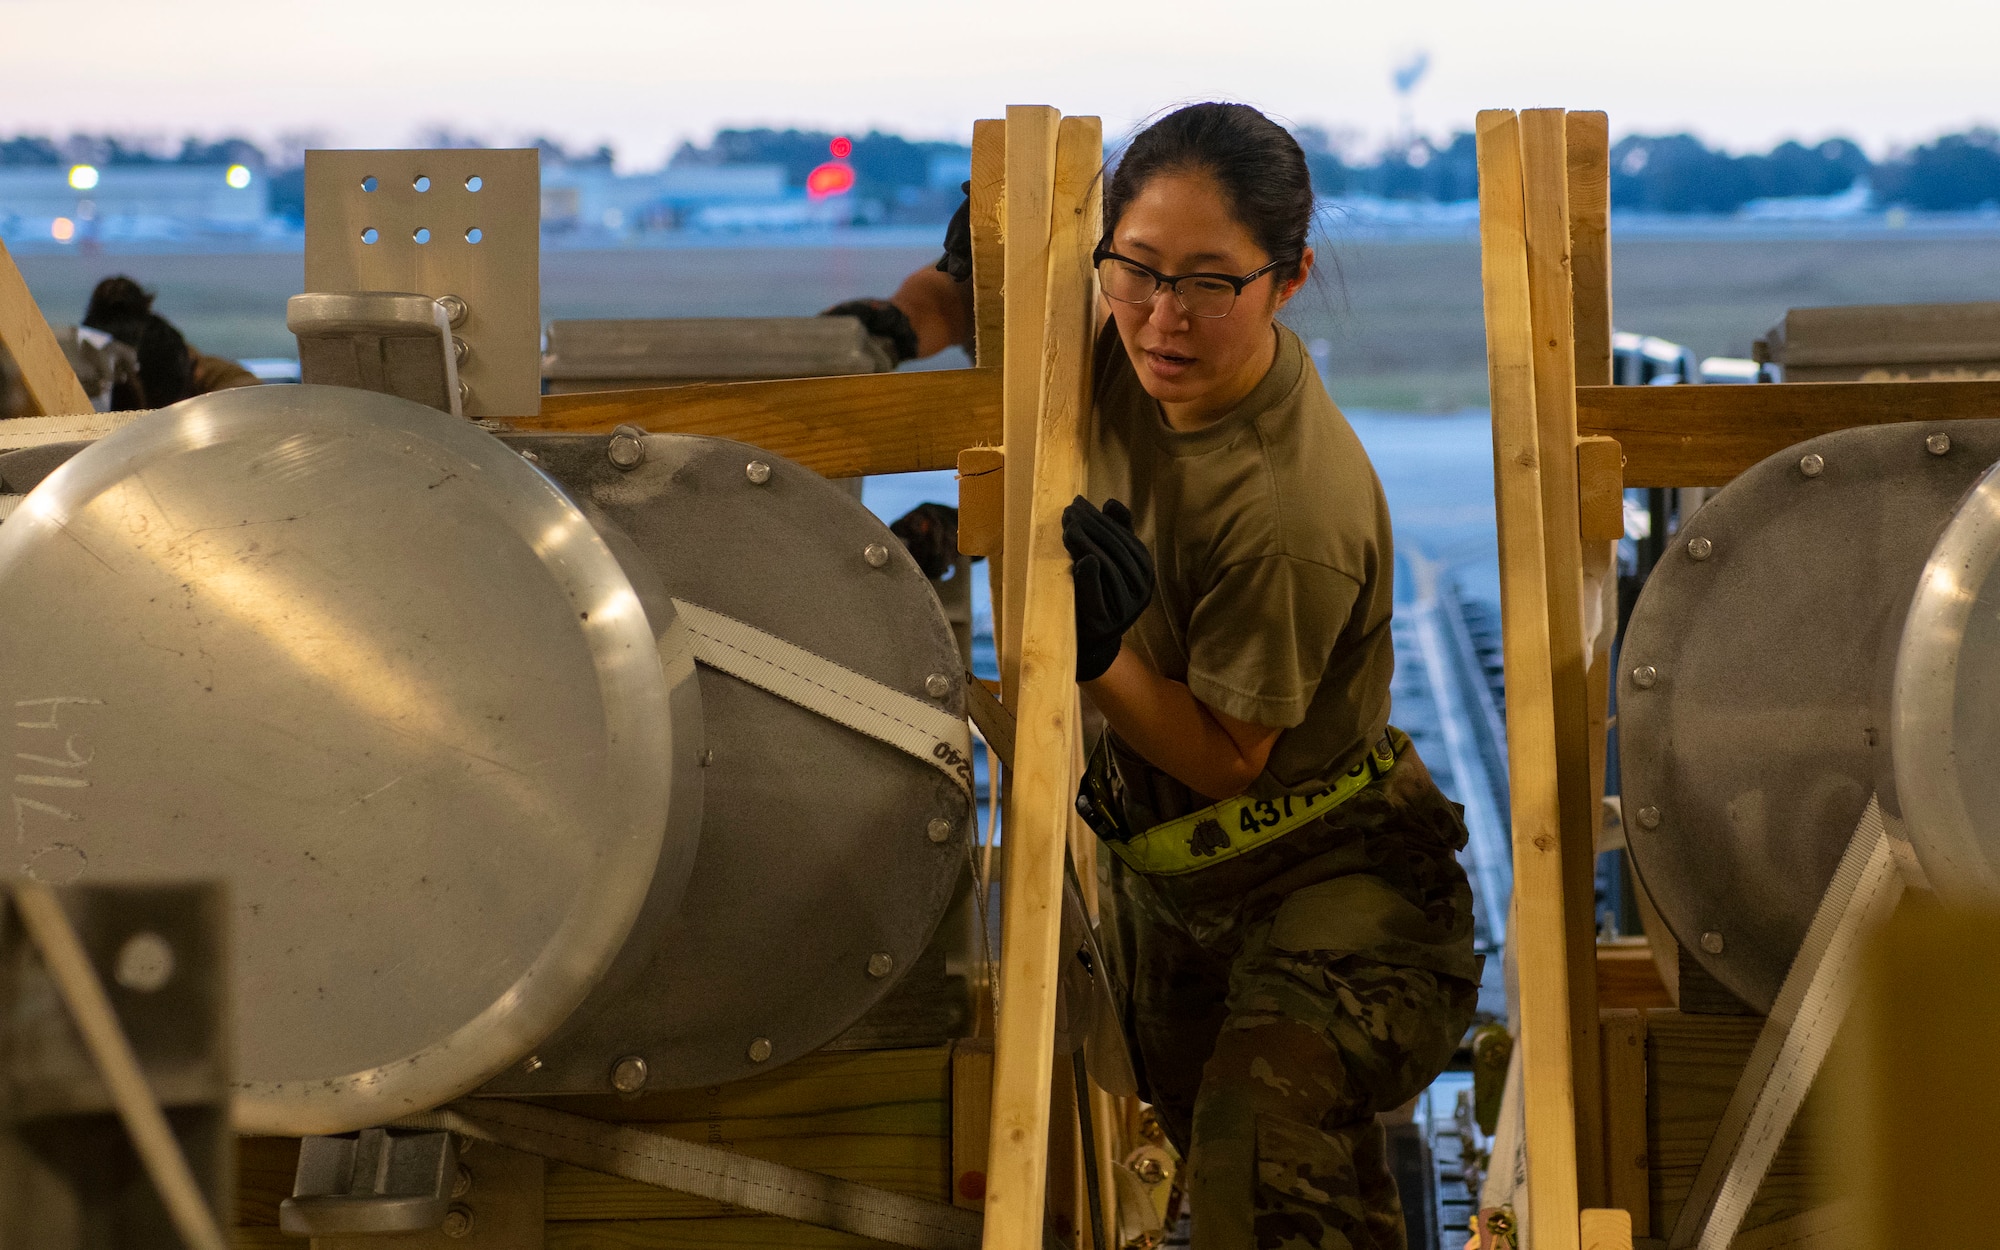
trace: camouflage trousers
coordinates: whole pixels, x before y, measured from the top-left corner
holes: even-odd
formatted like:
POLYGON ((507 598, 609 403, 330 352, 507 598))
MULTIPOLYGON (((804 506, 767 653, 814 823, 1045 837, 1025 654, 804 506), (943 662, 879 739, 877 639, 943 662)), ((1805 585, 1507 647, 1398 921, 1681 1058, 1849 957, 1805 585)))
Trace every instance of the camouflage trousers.
POLYGON ((1145 1096, 1187 1162, 1184 1182, 1192 1214, 1194 1250, 1403 1250, 1406 1235, 1378 1115, 1404 1105, 1427 1087, 1445 1066, 1472 1020, 1477 998, 1476 981, 1350 953, 1286 949, 1272 939, 1292 941, 1312 924, 1289 923, 1283 896, 1262 907, 1254 890, 1232 924, 1217 926, 1213 907, 1195 917, 1148 879, 1114 862, 1112 873, 1124 975, 1132 989, 1128 1023, 1145 1096))

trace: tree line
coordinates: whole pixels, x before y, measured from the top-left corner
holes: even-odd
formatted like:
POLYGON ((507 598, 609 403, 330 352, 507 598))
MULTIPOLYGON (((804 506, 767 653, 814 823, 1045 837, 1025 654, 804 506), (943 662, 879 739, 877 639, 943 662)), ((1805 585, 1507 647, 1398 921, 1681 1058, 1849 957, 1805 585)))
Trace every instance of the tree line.
MULTIPOLYGON (((1873 159, 1850 139, 1832 138, 1811 146, 1788 140, 1763 153, 1731 154, 1688 134, 1626 136, 1611 149, 1611 196, 1615 209, 1675 214, 1728 214, 1756 199, 1836 195, 1865 180, 1875 203, 1929 211, 1960 211, 2000 205, 2000 132, 1981 126, 1873 159)), ((1317 126, 1295 130, 1320 195, 1448 202, 1471 200, 1477 196, 1476 152, 1473 134, 1461 131, 1439 141, 1423 136, 1363 155, 1317 126)), ((81 135, 59 142, 42 135, 0 139, 0 166, 24 166, 241 163, 269 171, 280 194, 303 180, 292 170, 273 168, 263 151, 246 139, 186 140, 172 149, 115 137, 81 135)), ((857 194, 932 211, 955 193, 938 185, 938 172, 970 160, 968 146, 954 142, 917 140, 875 130, 847 138, 845 160, 855 170, 857 194)), ((720 130, 707 145, 683 144, 668 163, 673 166, 778 164, 793 187, 802 187, 811 169, 830 158, 835 132, 799 129, 744 128, 720 130)), ((615 153, 607 146, 571 151, 548 139, 533 139, 548 163, 611 166, 615 153)), ((474 142, 451 135, 452 147, 474 142)))
MULTIPOLYGON (((1929 211, 1962 211, 2000 204, 2000 132, 1978 127, 1873 160, 1850 139, 1832 138, 1812 146, 1786 140, 1767 152, 1736 155, 1709 147, 1691 134, 1626 136, 1611 151, 1611 196, 1614 209, 1675 214, 1728 214, 1757 199, 1839 195, 1865 179, 1875 203, 1929 211)), ((1440 143, 1422 137, 1360 161, 1342 154, 1323 131, 1308 127, 1297 132, 1321 195, 1370 195, 1388 199, 1458 201, 1477 197, 1475 136, 1463 131, 1440 143)))

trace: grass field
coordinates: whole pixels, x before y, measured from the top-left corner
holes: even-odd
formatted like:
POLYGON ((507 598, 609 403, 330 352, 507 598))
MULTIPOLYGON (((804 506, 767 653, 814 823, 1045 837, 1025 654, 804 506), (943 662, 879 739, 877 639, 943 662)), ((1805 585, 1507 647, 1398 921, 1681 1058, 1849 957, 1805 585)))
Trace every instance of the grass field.
MULTIPOLYGON (((2000 237, 1953 239, 1636 239, 1616 244, 1613 259, 1616 324, 1684 343, 1701 355, 1748 355, 1751 342, 1795 306, 2000 299, 2000 237)), ((1485 403, 1484 347, 1476 244, 1469 240, 1334 243, 1334 267, 1295 301, 1290 319, 1303 336, 1329 342, 1327 373, 1335 396, 1348 406, 1442 413, 1485 403)), ((611 252, 551 251, 543 254, 542 306, 544 318, 806 314, 857 294, 887 294, 905 272, 936 257, 924 247, 675 248, 611 252)), ((283 323, 284 300, 301 289, 303 260, 298 255, 24 256, 20 265, 51 320, 75 321, 95 280, 123 271, 160 290, 158 308, 204 350, 239 356, 290 356, 296 349, 283 323)))

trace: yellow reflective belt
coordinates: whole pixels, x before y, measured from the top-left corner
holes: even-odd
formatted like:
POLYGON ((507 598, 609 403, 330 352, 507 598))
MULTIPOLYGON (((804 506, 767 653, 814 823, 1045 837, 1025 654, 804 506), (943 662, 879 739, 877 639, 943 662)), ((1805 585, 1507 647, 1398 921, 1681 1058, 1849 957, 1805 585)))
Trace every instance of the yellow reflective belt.
POLYGON ((1135 871, 1151 875, 1179 875, 1236 857, 1276 839, 1334 809, 1391 770, 1397 756, 1391 734, 1383 734, 1371 754, 1326 789, 1306 795, 1289 795, 1266 799, 1239 796, 1152 827, 1126 841, 1105 840, 1107 846, 1135 871))

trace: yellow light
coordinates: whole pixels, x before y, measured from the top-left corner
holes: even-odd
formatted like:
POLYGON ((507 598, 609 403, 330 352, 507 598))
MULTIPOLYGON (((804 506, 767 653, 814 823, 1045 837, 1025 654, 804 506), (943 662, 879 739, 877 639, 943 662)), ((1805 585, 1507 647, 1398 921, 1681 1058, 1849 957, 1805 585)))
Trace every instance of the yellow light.
POLYGON ((241 164, 235 164, 228 168, 225 175, 225 180, 228 186, 235 189, 244 189, 250 185, 252 178, 252 173, 247 167, 241 164))
POLYGON ((94 188, 99 184, 100 173, 94 166, 87 164, 77 164, 70 169, 67 182, 74 190, 86 191, 94 188))
POLYGON ((51 226, 51 235, 56 241, 67 243, 73 239, 75 232, 75 224, 71 219, 64 217, 59 217, 54 219, 51 226))

